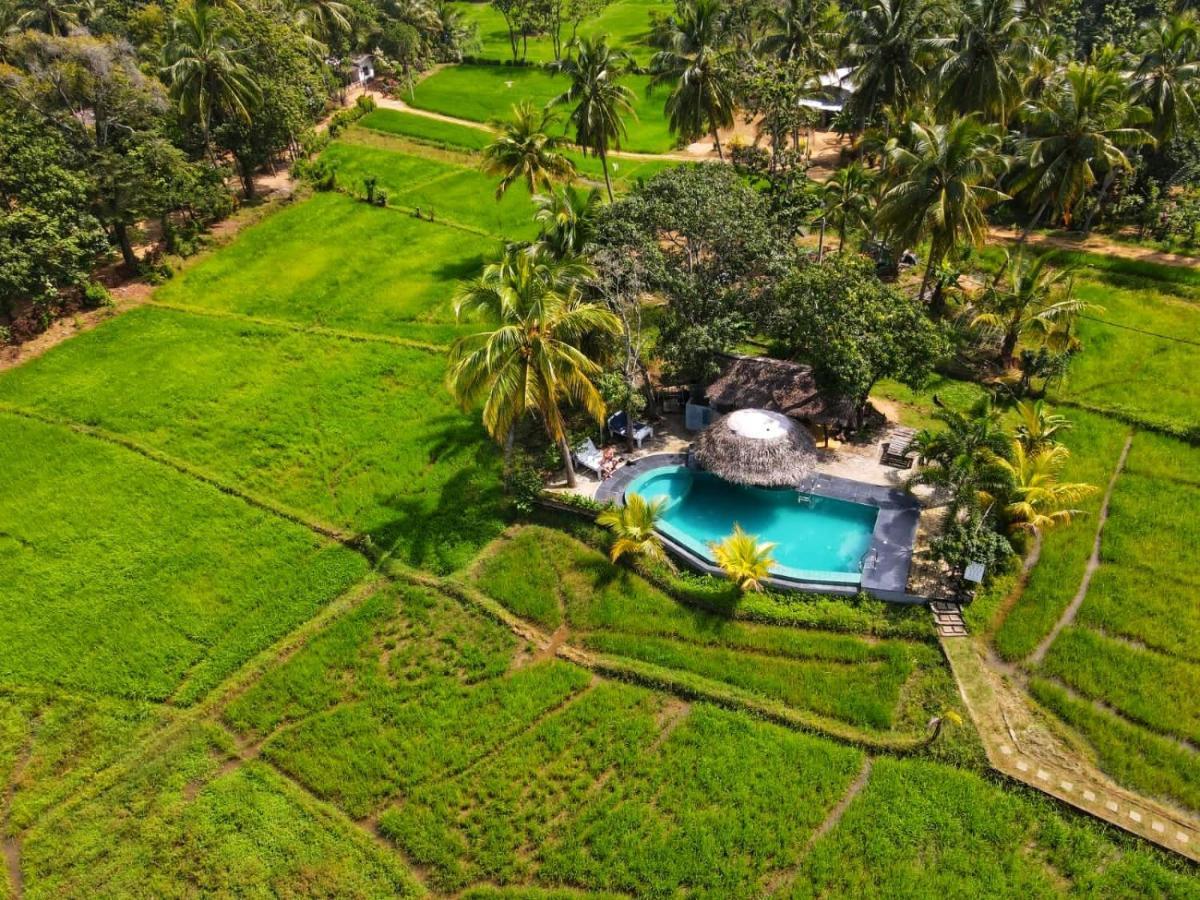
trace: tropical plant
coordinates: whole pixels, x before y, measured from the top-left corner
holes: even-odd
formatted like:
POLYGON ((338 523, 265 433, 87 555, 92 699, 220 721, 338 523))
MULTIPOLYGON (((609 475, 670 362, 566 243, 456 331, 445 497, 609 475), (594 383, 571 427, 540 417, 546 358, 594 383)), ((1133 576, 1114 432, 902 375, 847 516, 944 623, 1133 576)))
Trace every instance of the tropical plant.
MULTIPOLYGON (((994 461, 997 469, 1008 481, 999 497, 1011 532, 1025 531, 1039 533, 1057 526, 1069 524, 1081 511, 1072 507, 1097 490, 1095 486, 1082 483, 1063 483, 1060 479, 1062 469, 1071 453, 1061 444, 1043 446, 1030 452, 1020 440, 1012 440, 1008 456, 997 456, 994 461)), ((986 504, 997 496, 989 491, 983 498, 986 504)))
POLYGON ((631 493, 626 496, 624 506, 611 508, 600 514, 597 519, 597 523, 613 531, 613 541, 610 551, 610 558, 615 563, 623 556, 644 557, 655 561, 666 562, 667 558, 660 538, 656 530, 657 523, 667 506, 667 501, 664 497, 649 501, 639 494, 631 493))
POLYGON ((610 49, 604 36, 572 41, 570 57, 556 64, 556 68, 571 81, 568 89, 551 102, 555 104, 574 104, 568 119, 574 129, 576 142, 586 154, 591 153, 600 158, 608 197, 612 202, 613 194, 607 158, 610 147, 618 149, 626 132, 625 117, 634 115, 632 91, 618 80, 630 64, 628 54, 610 49))
POLYGON ((879 206, 875 220, 895 243, 911 246, 928 236, 930 242, 928 258, 919 296, 924 298, 930 277, 946 255, 964 243, 977 247, 983 244, 988 230, 985 208, 1009 197, 992 186, 1008 160, 1000 151, 1001 137, 996 128, 983 125, 974 113, 943 124, 910 123, 907 145, 897 142, 887 153, 888 164, 895 175, 879 206))
POLYGON ((758 55, 772 57, 783 62, 796 62, 812 70, 824 73, 837 65, 835 53, 840 44, 843 30, 842 14, 836 2, 825 0, 783 0, 782 4, 769 6, 762 15, 767 33, 755 43, 754 50, 758 55))
POLYGON ((1020 419, 1016 432, 1016 438, 1024 447, 1027 452, 1034 453, 1057 443, 1056 437, 1061 432, 1069 429, 1073 426, 1068 418, 1062 415, 1047 411, 1044 399, 1033 401, 1021 401, 1016 406, 1020 419))
POLYGON ((823 216, 836 227, 839 239, 838 249, 839 253, 843 250, 847 229, 866 229, 872 220, 874 200, 874 174, 861 163, 856 161, 836 170, 822 187, 823 216))
POLYGON ((940 736, 947 722, 951 725, 957 727, 962 725, 962 718, 958 713, 952 710, 947 710, 931 718, 927 724, 929 730, 929 734, 926 740, 927 745, 933 744, 940 736))
POLYGON ((600 194, 597 188, 582 192, 570 186, 564 186, 547 195, 537 194, 532 198, 535 208, 534 219, 541 227, 536 245, 539 251, 548 253, 556 259, 565 259, 579 255, 594 233, 600 205, 600 194))
POLYGON ((194 0, 194 2, 180 4, 171 23, 169 38, 164 50, 165 64, 163 75, 182 115, 200 128, 205 147, 212 157, 211 134, 215 116, 226 116, 248 122, 255 106, 261 102, 262 94, 251 72, 238 58, 242 52, 238 45, 235 31, 222 14, 207 0, 194 0))
POLYGON ((566 138, 557 133, 558 119, 550 109, 539 107, 526 99, 512 107, 513 119, 494 123, 501 132, 494 141, 484 148, 482 155, 482 168, 488 174, 501 176, 495 195, 498 201, 516 181, 524 181, 531 193, 541 190, 551 190, 556 181, 570 181, 576 174, 574 163, 562 151, 569 144, 566 138))
POLYGON ((896 110, 905 110, 928 85, 927 74, 936 60, 936 54, 945 41, 936 37, 933 31, 934 6, 924 0, 873 0, 851 15, 848 57, 855 66, 853 80, 856 90, 850 105, 852 117, 860 131, 873 119, 881 106, 889 106, 896 110))
POLYGON ((17 5, 16 25, 18 29, 29 29, 42 31, 56 37, 63 36, 81 25, 80 4, 74 0, 20 0, 17 5))
POLYGON ((673 86, 664 106, 672 132, 687 142, 707 132, 711 134, 719 157, 724 160, 718 129, 733 126, 735 106, 732 52, 727 47, 720 0, 683 0, 664 37, 665 45, 652 59, 650 90, 665 84, 673 86))
POLYGON ((1170 140, 1179 130, 1194 127, 1200 119, 1197 113, 1197 91, 1200 86, 1200 27, 1194 12, 1188 11, 1165 18, 1146 21, 1142 27, 1142 53, 1134 74, 1133 93, 1136 101, 1151 110, 1154 135, 1161 141, 1170 140))
POLYGON ((1021 101, 1021 80, 1016 67, 1018 61, 1016 51, 1022 35, 1022 0, 966 0, 959 14, 958 33, 949 56, 937 72, 941 90, 940 104, 943 109, 959 113, 979 112, 989 121, 996 121, 1002 128, 1021 101))
POLYGON ((943 426, 939 430, 925 429, 918 433, 915 442, 922 468, 909 480, 909 486, 926 485, 947 490, 950 494, 950 507, 953 516, 961 506, 974 507, 985 489, 995 487, 995 461, 1008 455, 1011 440, 1003 426, 1001 414, 985 396, 963 411, 946 406, 935 394, 933 418, 943 426))
POLYGON ((1048 208, 1069 227, 1076 204, 1097 182, 1099 173, 1105 177, 1100 189, 1102 195, 1119 172, 1132 169, 1124 149, 1154 143, 1152 135, 1139 126, 1151 117, 1147 108, 1132 104, 1124 75, 1088 64, 1072 64, 1055 84, 1023 114, 1030 136, 1020 144, 1021 170, 1012 183, 1014 192, 1025 194, 1036 208, 1024 232, 1032 231, 1048 208))
POLYGON ((1053 352, 1061 353, 1074 348, 1077 343, 1071 332, 1071 326, 1079 313, 1095 308, 1091 303, 1073 298, 1073 270, 1068 267, 1054 268, 1054 254, 1044 254, 1030 259, 1019 248, 1016 252, 1005 251, 1002 264, 995 277, 980 294, 977 311, 971 322, 972 327, 997 329, 1002 334, 998 357, 1005 365, 1011 365, 1019 338, 1024 334, 1036 345, 1043 345, 1053 352))
POLYGON ((333 38, 341 34, 347 34, 352 30, 353 12, 348 5, 337 0, 287 0, 286 8, 296 28, 314 40, 326 44, 333 38))
POLYGON ((589 266, 578 261, 555 262, 517 251, 486 267, 478 279, 463 286, 453 302, 458 319, 481 315, 493 328, 457 339, 451 348, 447 384, 452 394, 465 410, 482 403, 483 424, 493 437, 511 447, 512 428, 526 415, 535 414, 563 456, 569 486, 574 486, 575 478, 561 405, 565 400, 577 404, 599 423, 606 408, 593 381, 602 368, 583 348, 593 346, 597 337, 616 336, 620 330, 619 320, 604 307, 585 301, 580 288, 581 281, 593 275, 589 266))
POLYGON ((761 591, 775 561, 772 552, 775 545, 769 542, 761 542, 754 536, 746 533, 739 524, 735 524, 733 533, 720 542, 712 542, 710 546, 714 559, 727 576, 743 592, 749 590, 761 591))

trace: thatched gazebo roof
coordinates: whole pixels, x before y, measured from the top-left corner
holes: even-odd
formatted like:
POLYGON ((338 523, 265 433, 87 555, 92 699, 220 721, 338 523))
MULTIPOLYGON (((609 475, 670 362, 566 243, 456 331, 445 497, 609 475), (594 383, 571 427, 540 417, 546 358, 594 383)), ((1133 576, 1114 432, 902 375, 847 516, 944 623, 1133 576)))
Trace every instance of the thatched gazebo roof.
POLYGON ((815 459, 815 445, 807 430, 785 415, 763 409, 741 409, 723 417, 699 434, 694 445, 695 458, 701 467, 727 481, 745 485, 778 487, 798 485, 811 472, 815 459))
POLYGON ((706 390, 707 403, 719 412, 748 408, 759 408, 779 412, 798 420, 823 425, 841 425, 854 421, 855 412, 851 401, 820 390, 809 366, 793 362, 765 357, 730 357, 720 375, 706 390))

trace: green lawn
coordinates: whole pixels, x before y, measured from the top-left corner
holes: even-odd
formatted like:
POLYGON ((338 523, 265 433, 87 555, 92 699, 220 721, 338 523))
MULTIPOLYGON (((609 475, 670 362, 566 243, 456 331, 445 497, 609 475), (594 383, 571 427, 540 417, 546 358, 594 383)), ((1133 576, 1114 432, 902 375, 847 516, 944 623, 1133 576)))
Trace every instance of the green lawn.
MULTIPOLYGON (((512 106, 526 99, 542 106, 564 92, 567 82, 564 78, 542 69, 479 65, 462 65, 445 68, 423 80, 416 87, 412 105, 456 117, 482 122, 510 118, 512 106)), ((663 107, 666 97, 665 88, 647 95, 649 76, 629 75, 622 80, 633 92, 635 117, 627 120, 627 137, 621 143, 620 150, 665 154, 677 144, 669 132, 663 107)))
MULTIPOLYGON (((596 15, 581 23, 577 32, 579 37, 607 35, 612 46, 622 48, 635 55, 643 63, 647 63, 653 50, 647 44, 650 10, 656 10, 666 15, 673 10, 673 5, 665 0, 612 0, 596 15)), ((478 55, 484 59, 506 61, 512 60, 511 42, 503 18, 489 2, 455 2, 451 5, 462 12, 468 21, 476 24, 481 45, 478 55)), ((531 62, 549 62, 554 60, 553 42, 548 34, 529 38, 524 48, 524 58, 531 62)), ((568 26, 563 29, 562 38, 565 45, 570 37, 572 29, 568 26)))
MULTIPOLYGON (((196 700, 256 652, 301 623, 365 573, 366 564, 360 555, 318 538, 313 533, 122 448, 50 426, 0 412, 0 462, 6 481, 0 549, 0 620, 0 683, 56 685, 128 698, 196 700)), ((85 345, 82 340, 43 360, 49 362, 85 345)), ((5 389, 32 370, 27 368, 2 382, 5 389)), ((125 325, 120 321, 93 334, 102 335, 125 325)), ((151 394, 163 384, 142 384, 151 394)), ((136 404, 125 407, 136 418, 136 404)))
MULTIPOLYGON (((0 401, 100 427, 163 452, 303 514, 368 536, 377 548, 394 548, 406 562, 444 571, 460 566, 500 529, 499 455, 475 418, 457 411, 443 385, 444 355, 381 343, 344 340, 227 320, 150 308, 132 311, 7 375, 0 383, 0 401)), ((171 554, 227 554, 227 540, 197 545, 180 537, 171 554)), ((168 525, 182 535, 195 534, 182 510, 168 525)))
POLYGON ((384 334, 447 345, 461 329, 455 326, 451 302, 458 283, 475 275, 497 242, 447 226, 420 221, 399 211, 378 209, 338 194, 318 194, 309 200, 291 206, 246 230, 233 245, 189 267, 155 294, 156 301, 221 312, 228 312, 359 332, 384 334))

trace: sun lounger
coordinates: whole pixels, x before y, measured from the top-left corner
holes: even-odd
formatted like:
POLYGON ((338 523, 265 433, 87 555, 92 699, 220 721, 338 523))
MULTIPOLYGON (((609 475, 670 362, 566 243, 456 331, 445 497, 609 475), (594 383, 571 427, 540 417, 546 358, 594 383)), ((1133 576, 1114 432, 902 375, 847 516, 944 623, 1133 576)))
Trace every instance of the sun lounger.
POLYGON ((899 468, 911 468, 913 461, 912 445, 917 432, 911 428, 898 428, 891 435, 888 441, 883 444, 883 450, 881 460, 882 464, 899 468))
MULTIPOLYGON (((627 423, 628 419, 624 411, 619 411, 608 419, 607 426, 610 433, 615 437, 626 440, 628 435, 627 423)), ((632 432, 632 437, 638 448, 642 447, 643 441, 654 436, 653 428, 646 423, 634 420, 632 432)))
POLYGON ((575 449, 574 456, 577 465, 594 473, 597 479, 602 479, 603 454, 589 437, 585 442, 575 449))

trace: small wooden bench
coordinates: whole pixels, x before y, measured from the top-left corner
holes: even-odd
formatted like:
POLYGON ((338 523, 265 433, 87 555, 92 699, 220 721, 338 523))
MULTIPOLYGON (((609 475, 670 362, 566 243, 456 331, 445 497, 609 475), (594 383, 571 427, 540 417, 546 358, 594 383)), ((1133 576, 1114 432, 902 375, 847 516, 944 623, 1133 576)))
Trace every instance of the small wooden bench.
POLYGON ((882 445, 881 463, 892 467, 907 469, 912 467, 914 460, 912 445, 916 435, 916 430, 911 428, 897 428, 882 445))

